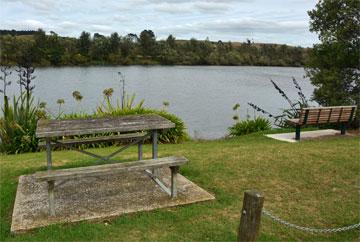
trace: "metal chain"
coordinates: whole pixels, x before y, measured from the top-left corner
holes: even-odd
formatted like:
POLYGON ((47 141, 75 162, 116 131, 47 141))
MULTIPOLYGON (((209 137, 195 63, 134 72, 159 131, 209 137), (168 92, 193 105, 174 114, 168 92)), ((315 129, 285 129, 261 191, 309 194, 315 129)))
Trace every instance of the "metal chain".
POLYGON ((300 230, 305 232, 314 233, 334 233, 347 231, 358 228, 360 227, 360 223, 355 224, 348 226, 336 228, 326 229, 322 229, 305 227, 293 224, 273 215, 269 212, 264 209, 263 208, 262 213, 265 215, 269 217, 273 220, 277 222, 286 226, 300 230))

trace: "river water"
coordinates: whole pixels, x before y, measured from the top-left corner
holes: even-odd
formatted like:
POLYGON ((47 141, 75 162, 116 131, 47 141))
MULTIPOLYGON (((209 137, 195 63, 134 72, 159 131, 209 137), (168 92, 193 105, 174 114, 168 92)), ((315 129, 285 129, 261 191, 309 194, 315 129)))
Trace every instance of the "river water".
MULTIPOLYGON (((227 133, 227 128, 234 123, 232 118, 235 113, 231 108, 237 103, 241 104, 239 115, 243 120, 248 115, 253 116, 253 110, 246 104, 250 102, 254 103, 275 114, 281 113, 281 109, 289 107, 287 102, 279 95, 270 82, 270 79, 274 80, 288 95, 292 99, 297 99, 297 92, 291 81, 294 76, 301 86, 306 96, 310 97, 313 91, 313 87, 308 79, 304 78, 305 72, 303 68, 282 67, 218 66, 115 66, 111 67, 81 67, 39 68, 35 70, 35 78, 33 82, 36 87, 34 91, 35 97, 47 103, 47 108, 55 115, 58 111, 57 99, 61 98, 65 100, 63 110, 67 113, 82 111, 91 112, 103 101, 103 90, 110 87, 114 89, 113 99, 121 98, 121 91, 118 71, 125 76, 125 89, 128 94, 136 94, 136 103, 143 99, 145 100, 145 106, 159 109, 164 107, 162 102, 166 101, 170 104, 166 109, 182 118, 187 126, 189 135, 196 138, 211 139, 224 137, 227 133), (80 91, 84 98, 79 104, 73 98, 71 93, 75 90, 80 91)), ((17 93, 16 75, 14 73, 10 78, 13 82, 9 89, 8 94, 17 93)))

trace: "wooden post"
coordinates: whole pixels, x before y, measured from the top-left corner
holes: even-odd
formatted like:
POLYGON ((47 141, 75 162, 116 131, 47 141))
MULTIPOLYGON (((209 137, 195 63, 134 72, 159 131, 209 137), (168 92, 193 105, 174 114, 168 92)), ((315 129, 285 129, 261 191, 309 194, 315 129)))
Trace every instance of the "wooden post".
POLYGON ((241 217, 239 229, 238 234, 238 242, 251 242, 256 241, 260 227, 261 217, 264 198, 260 192, 254 191, 245 191, 244 195, 243 206, 241 213, 241 217))
POLYGON ((48 181, 48 188, 49 204, 49 210, 50 216, 55 216, 55 208, 54 193, 55 181, 48 181))
POLYGON ((177 175, 179 170, 179 166, 173 166, 175 167, 170 167, 171 171, 171 198, 176 198, 177 196, 177 175))
POLYGON ((52 169, 52 162, 51 147, 51 140, 50 138, 46 138, 46 145, 47 161, 47 169, 50 170, 52 169))

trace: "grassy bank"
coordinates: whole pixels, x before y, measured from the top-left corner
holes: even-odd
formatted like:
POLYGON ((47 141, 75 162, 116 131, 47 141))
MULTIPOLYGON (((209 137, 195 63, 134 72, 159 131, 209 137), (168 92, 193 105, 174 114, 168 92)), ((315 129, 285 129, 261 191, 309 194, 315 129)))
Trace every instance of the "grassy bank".
MULTIPOLYGON (((254 134, 226 140, 197 142, 193 141, 174 145, 159 145, 159 156, 184 155, 191 161, 180 170, 182 174, 216 196, 216 201, 121 216, 111 221, 107 226, 104 222, 83 222, 72 224, 56 225, 36 230, 26 234, 14 236, 9 233, 11 220, 12 208, 14 202, 18 176, 24 174, 29 174, 41 169, 45 169, 45 153, 32 153, 17 155, 0 156, 1 175, 0 179, 1 189, 1 241, 122 241, 159 240, 163 241, 176 240, 202 241, 207 240, 235 241, 244 191, 248 189, 256 189, 264 192, 266 198, 264 208, 283 218, 300 225, 323 228, 339 227, 359 222, 360 168, 359 152, 360 146, 359 137, 334 137, 291 144, 270 139, 258 134, 254 134)), ((260 241, 355 241, 359 236, 359 230, 329 236, 305 234, 276 224, 263 216, 260 241)), ((91 158, 71 151, 54 152, 55 167, 71 167, 91 164, 91 158)), ((124 153, 122 157, 128 160, 136 159, 136 150, 132 148, 124 153)), ((115 148, 93 149, 97 153, 105 153, 115 150, 115 148)), ((151 156, 151 147, 146 145, 144 150, 146 158, 151 156)))

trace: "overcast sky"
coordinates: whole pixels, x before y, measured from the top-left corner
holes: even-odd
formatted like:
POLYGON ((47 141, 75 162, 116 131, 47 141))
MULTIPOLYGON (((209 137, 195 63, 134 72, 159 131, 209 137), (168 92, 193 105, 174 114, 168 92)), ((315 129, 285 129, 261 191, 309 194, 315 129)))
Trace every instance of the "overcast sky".
POLYGON ((307 11, 313 9, 316 3, 314 0, 186 0, 63 0, 0 0, 0 12, 1 16, 0 29, 8 29, 27 30, 41 28, 47 31, 51 30, 63 36, 79 36, 83 30, 93 33, 97 32, 106 35, 116 31, 121 35, 129 33, 139 33, 146 28, 154 31, 158 39, 164 39, 171 33, 178 39, 189 39, 193 37, 197 39, 204 39, 208 36, 211 41, 219 40, 228 41, 244 41, 248 38, 255 42, 276 43, 305 46, 311 46, 318 41, 316 34, 310 33, 308 29, 309 21, 307 11))

